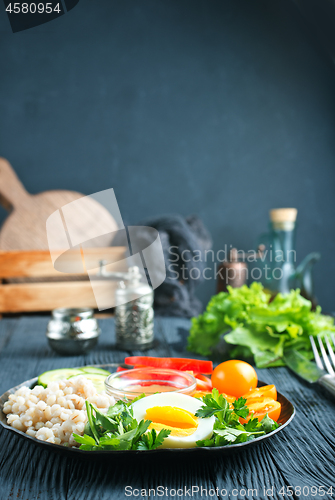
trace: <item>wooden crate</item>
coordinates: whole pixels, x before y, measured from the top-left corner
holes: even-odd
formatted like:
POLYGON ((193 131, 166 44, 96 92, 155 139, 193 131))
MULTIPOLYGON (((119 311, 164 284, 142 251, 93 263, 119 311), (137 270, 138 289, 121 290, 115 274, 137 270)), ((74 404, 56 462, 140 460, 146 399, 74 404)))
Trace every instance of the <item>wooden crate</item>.
MULTIPOLYGON (((56 308, 65 307, 88 307, 97 308, 97 303, 86 270, 79 274, 64 274, 54 269, 49 251, 31 250, 33 251, 0 251, 0 313, 11 313, 26 312, 49 311, 56 308)), ((108 265, 108 270, 125 271, 124 257, 126 248, 122 247, 111 247, 109 248, 99 248, 85 249, 85 262, 88 268, 95 269, 92 274, 97 274, 100 259, 116 263, 108 265)), ((118 282, 108 280, 99 280, 97 275, 95 283, 107 298, 114 292, 118 282)), ((78 251, 67 251, 66 258, 71 266, 71 259, 75 260, 78 256, 78 251)))

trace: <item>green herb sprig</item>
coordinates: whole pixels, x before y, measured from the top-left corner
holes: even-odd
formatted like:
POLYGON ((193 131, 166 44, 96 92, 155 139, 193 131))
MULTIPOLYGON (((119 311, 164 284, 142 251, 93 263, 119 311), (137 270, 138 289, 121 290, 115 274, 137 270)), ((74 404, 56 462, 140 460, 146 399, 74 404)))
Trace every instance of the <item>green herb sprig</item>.
MULTIPOLYGON (((155 429, 148 430, 151 420, 145 420, 137 421, 133 416, 132 405, 135 401, 129 402, 119 401, 108 409, 107 413, 103 414, 86 400, 86 408, 88 419, 83 436, 73 434, 74 438, 80 445, 80 449, 88 451, 101 450, 152 450, 161 446, 165 438, 170 434, 170 430, 162 429, 158 434, 155 429)), ((212 436, 205 440, 197 441, 197 446, 222 446, 240 443, 254 439, 258 436, 266 434, 278 428, 278 424, 267 415, 259 422, 257 418, 251 418, 244 424, 240 423, 239 418, 246 419, 249 415, 249 410, 246 405, 246 399, 240 398, 235 401, 231 408, 228 402, 217 389, 213 389, 212 393, 200 398, 204 405, 194 414, 200 418, 215 417, 212 436)), ((137 400, 145 395, 141 395, 137 400)))
POLYGON ((207 418, 215 416, 215 421, 211 438, 205 440, 197 441, 196 445, 201 447, 205 446, 207 447, 222 446, 240 443, 248 441, 277 429, 280 426, 267 415, 259 422, 257 418, 251 418, 245 424, 241 424, 239 420, 241 418, 246 419, 249 415, 249 410, 246 405, 247 400, 242 397, 233 402, 233 408, 231 408, 227 400, 219 393, 217 389, 213 389, 211 394, 206 395, 201 399, 204 404, 195 415, 202 418, 207 418))
MULTIPOLYGON (((108 409, 107 414, 103 414, 90 403, 86 400, 86 408, 88 419, 83 436, 73 434, 75 441, 80 444, 80 449, 88 451, 101 450, 148 450, 155 449, 162 444, 164 439, 170 434, 170 430, 163 429, 157 434, 155 430, 148 431, 151 420, 141 420, 139 423, 133 416, 132 404, 136 401, 128 402, 119 401, 108 409)), ((137 400, 146 395, 142 394, 137 400)))

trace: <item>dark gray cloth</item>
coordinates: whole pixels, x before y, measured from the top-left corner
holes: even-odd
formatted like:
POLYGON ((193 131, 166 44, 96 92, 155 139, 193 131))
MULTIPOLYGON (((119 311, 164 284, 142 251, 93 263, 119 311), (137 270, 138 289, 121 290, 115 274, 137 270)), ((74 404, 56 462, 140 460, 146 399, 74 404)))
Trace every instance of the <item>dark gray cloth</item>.
POLYGON ((200 219, 194 215, 185 218, 179 215, 167 215, 146 220, 141 223, 142 229, 141 238, 145 238, 144 226, 154 227, 159 233, 163 249, 166 267, 166 280, 155 291, 155 313, 162 316, 191 317, 199 314, 202 310, 202 303, 195 297, 195 288, 204 280, 202 272, 206 265, 204 261, 204 251, 212 248, 212 238, 200 219), (182 259, 183 254, 187 260, 182 259))

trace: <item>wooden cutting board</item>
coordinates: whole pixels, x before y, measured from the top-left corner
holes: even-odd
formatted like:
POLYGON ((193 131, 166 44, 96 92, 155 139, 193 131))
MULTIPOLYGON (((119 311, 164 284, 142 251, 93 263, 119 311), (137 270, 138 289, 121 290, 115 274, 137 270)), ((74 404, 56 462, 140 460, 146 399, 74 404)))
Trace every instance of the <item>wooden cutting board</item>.
MULTIPOLYGON (((48 217, 58 209, 69 203, 85 196, 78 192, 62 190, 47 191, 34 195, 29 194, 25 189, 7 160, 0 158, 0 202, 10 213, 0 231, 0 250, 48 250, 46 223, 48 217)), ((79 207, 75 217, 80 223, 72 231, 71 237, 77 241, 83 242, 91 239, 93 226, 98 234, 106 234, 102 243, 101 239, 95 243, 93 239, 91 246, 109 246, 112 240, 112 232, 118 229, 116 222, 107 209, 95 200, 86 197, 84 206, 79 207)), ((64 241, 64 235, 59 236, 59 246, 61 249, 64 241)), ((57 235, 53 236, 53 243, 57 245, 57 235)))

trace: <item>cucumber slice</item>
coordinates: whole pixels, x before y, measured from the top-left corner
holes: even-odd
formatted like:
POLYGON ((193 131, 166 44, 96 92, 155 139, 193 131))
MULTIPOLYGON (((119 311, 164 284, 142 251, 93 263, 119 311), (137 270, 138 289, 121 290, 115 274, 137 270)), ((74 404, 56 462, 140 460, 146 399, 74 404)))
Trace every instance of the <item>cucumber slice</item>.
MULTIPOLYGON (((78 374, 74 374, 67 378, 70 378, 80 375, 92 381, 94 386, 96 389, 98 393, 100 393, 105 390, 105 387, 104 382, 106 379, 106 374, 92 373, 87 373, 81 372, 78 374)), ((110 374, 109 372, 108 375, 110 374)))
POLYGON ((85 366, 80 369, 84 372, 87 373, 89 373, 105 375, 105 377, 109 376, 111 374, 109 371, 99 368, 97 368, 93 366, 85 366))
POLYGON ((72 368, 62 368, 64 369, 59 369, 43 372, 38 378, 37 384, 45 387, 51 382, 69 378, 71 376, 76 376, 84 373, 81 370, 72 368))

